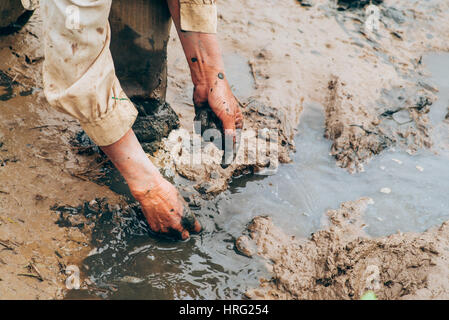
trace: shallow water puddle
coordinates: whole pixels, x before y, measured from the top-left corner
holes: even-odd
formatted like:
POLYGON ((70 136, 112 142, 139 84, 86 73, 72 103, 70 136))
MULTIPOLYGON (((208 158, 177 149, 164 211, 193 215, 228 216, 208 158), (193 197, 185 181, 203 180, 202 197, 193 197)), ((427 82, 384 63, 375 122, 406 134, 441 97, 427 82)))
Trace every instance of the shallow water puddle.
MULTIPOLYGON (((240 235, 251 218, 258 215, 271 215, 274 222, 288 233, 306 237, 323 225, 326 209, 336 208, 344 201, 357 199, 363 196, 371 197, 374 202, 366 213, 367 232, 374 236, 386 235, 398 231, 422 231, 449 219, 449 171, 448 124, 443 122, 449 103, 449 54, 430 54, 423 59, 432 75, 431 81, 439 88, 439 99, 431 108, 430 117, 434 126, 433 135, 435 143, 433 150, 421 150, 413 157, 403 150, 388 150, 365 165, 365 172, 352 175, 335 166, 335 161, 329 155, 331 143, 323 137, 324 127, 324 114, 321 106, 316 104, 306 105, 296 140, 297 152, 293 157, 293 163, 281 166, 277 174, 272 176, 255 176, 237 179, 232 184, 230 190, 219 196, 200 211, 205 231, 199 236, 193 237, 191 241, 182 243, 150 238, 144 234, 128 233, 109 240, 85 261, 89 278, 99 286, 115 288, 103 297, 116 298, 170 299, 225 298, 240 298, 247 288, 258 286, 258 277, 266 275, 262 261, 241 256, 234 251, 234 239, 240 235)), ((76 297, 77 293, 72 291, 68 297, 76 297)))
POLYGON ((307 236, 318 229, 322 223, 323 213, 328 209, 337 208, 341 202, 367 196, 374 200, 374 205, 370 206, 366 214, 367 232, 374 236, 388 235, 397 231, 423 231, 432 226, 441 223, 449 218, 449 199, 447 195, 449 188, 449 150, 447 146, 449 125, 442 121, 447 113, 449 104, 449 54, 432 54, 425 57, 424 62, 432 73, 432 80, 440 90, 438 101, 431 107, 430 118, 434 126, 432 134, 435 144, 433 150, 421 150, 415 155, 411 156, 403 150, 390 150, 378 156, 365 166, 365 172, 351 175, 344 170, 336 167, 335 162, 328 154, 331 144, 323 137, 324 127, 324 115, 321 105, 309 105, 305 107, 296 141, 297 149, 293 163, 282 167, 276 175, 268 177, 262 181, 249 181, 236 188, 231 201, 221 202, 221 210, 229 216, 223 220, 226 230, 233 230, 239 225, 244 225, 253 215, 268 214, 273 217, 275 223, 290 233, 302 236, 307 236))

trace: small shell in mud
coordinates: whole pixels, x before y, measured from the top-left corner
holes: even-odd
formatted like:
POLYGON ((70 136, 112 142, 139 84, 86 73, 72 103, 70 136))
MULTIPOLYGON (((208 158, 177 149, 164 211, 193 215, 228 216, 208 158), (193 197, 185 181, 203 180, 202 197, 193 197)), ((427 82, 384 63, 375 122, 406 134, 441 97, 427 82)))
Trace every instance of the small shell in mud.
POLYGON ((386 194, 387 194, 391 193, 391 189, 387 187, 383 187, 385 188, 381 188, 380 192, 386 194))
POLYGON ((424 168, 418 165, 417 164, 416 168, 418 171, 423 172, 424 170, 424 168))

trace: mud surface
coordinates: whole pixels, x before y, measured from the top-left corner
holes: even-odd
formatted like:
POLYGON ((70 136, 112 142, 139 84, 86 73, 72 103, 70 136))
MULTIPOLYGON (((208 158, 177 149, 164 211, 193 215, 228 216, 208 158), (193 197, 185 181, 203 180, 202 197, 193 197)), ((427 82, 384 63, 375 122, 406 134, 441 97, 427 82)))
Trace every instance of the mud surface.
POLYGON ((344 202, 339 209, 327 211, 329 226, 313 234, 309 240, 297 239, 284 233, 281 229, 275 227, 271 219, 264 217, 256 217, 248 227, 249 237, 241 237, 237 242, 238 248, 248 255, 257 254, 270 261, 268 267, 274 273, 274 278, 263 282, 260 288, 248 291, 245 295, 254 299, 359 299, 367 290, 373 290, 379 299, 449 299, 448 262, 447 244, 449 244, 448 223, 420 234, 413 233, 397 234, 382 238, 372 239, 364 232, 363 212, 369 204, 373 203, 372 199, 364 198, 357 201, 344 202))
MULTIPOLYGON (((135 126, 144 147, 163 174, 175 183, 204 226, 203 233, 182 244, 158 238, 151 234, 123 180, 85 136, 76 122, 50 108, 43 97, 41 71, 43 57, 40 40, 40 22, 37 15, 16 35, 0 38, 0 182, 0 289, 2 298, 61 298, 65 292, 66 266, 74 264, 82 270, 82 290, 69 292, 67 297, 180 299, 187 298, 241 298, 246 291, 250 297, 319 298, 358 298, 371 284, 380 298, 445 297, 447 292, 445 263, 446 225, 423 233, 392 234, 399 230, 421 232, 448 219, 447 180, 447 123, 443 123, 447 110, 447 96, 442 95, 443 86, 432 83, 425 56, 426 52, 448 52, 448 4, 444 1, 383 1, 380 5, 380 31, 372 34, 364 30, 364 4, 353 1, 265 1, 247 0, 243 9, 238 0, 223 0, 219 5, 219 31, 228 78, 246 116, 241 145, 247 145, 235 159, 245 160, 223 168, 221 151, 212 143, 199 140, 200 152, 195 147, 191 79, 181 46, 173 30, 168 46, 168 100, 175 113, 167 106, 147 101, 137 104, 141 120, 135 126), (235 253, 234 243, 250 220, 263 213, 273 219, 257 218, 238 246, 254 259, 235 253), (277 131, 277 152, 261 153, 256 144, 272 140, 265 128, 277 131), (322 227, 323 213, 343 202, 341 209, 329 211, 331 225, 322 227), (376 203, 368 206, 363 222, 360 215, 368 200, 348 202, 365 196, 372 198, 376 203), (375 268, 370 265, 378 266, 379 280, 372 284, 365 282, 375 268), (190 160, 198 153, 203 161, 198 167, 190 160), (260 278, 273 279, 257 289, 260 278), (266 257, 276 262, 266 269, 266 257), (285 260, 275 249, 285 251, 285 260)), ((431 72, 437 74, 442 59, 431 72)))
POLYGON ((92 159, 77 154, 70 141, 80 128, 73 120, 55 111, 49 107, 42 94, 42 80, 40 72, 43 59, 40 37, 40 22, 36 14, 19 33, 6 37, 0 37, 0 215, 0 299, 47 299, 62 298, 65 290, 66 270, 67 265, 78 265, 82 259, 89 251, 89 233, 77 228, 58 227, 59 214, 49 209, 56 204, 76 206, 84 201, 89 201, 99 196, 106 197, 111 205, 123 202, 119 196, 107 188, 76 177, 79 172, 88 170, 92 163, 92 159))
POLYGON ((179 128, 179 119, 177 115, 173 110, 168 103, 164 102, 162 103, 156 99, 147 99, 149 100, 134 98, 136 99, 131 99, 138 110, 138 116, 136 121, 133 126, 133 129, 137 137, 141 143, 145 151, 152 154, 159 148, 159 142, 164 138, 174 129, 179 128))

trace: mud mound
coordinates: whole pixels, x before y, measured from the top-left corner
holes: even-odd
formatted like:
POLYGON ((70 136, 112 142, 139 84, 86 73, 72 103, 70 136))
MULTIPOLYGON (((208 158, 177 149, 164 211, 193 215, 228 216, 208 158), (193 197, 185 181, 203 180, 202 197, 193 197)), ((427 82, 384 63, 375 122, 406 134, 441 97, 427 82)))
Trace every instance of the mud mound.
MULTIPOLYGON (((233 161, 228 166, 223 166, 223 150, 219 149, 214 143, 196 133, 192 134, 183 128, 172 131, 167 139, 163 143, 163 149, 155 154, 156 160, 164 172, 177 173, 185 178, 196 182, 195 189, 203 194, 214 195, 227 189, 228 183, 233 176, 238 176, 250 172, 257 172, 261 174, 270 174, 275 173, 280 163, 291 162, 289 154, 294 148, 293 140, 295 127, 287 125, 291 122, 284 119, 288 116, 281 111, 259 103, 249 103, 244 110, 245 118, 244 128, 237 137, 238 143, 233 161)), ((200 119, 203 125, 210 122, 206 119, 200 119)))
POLYGON ((329 92, 325 112, 326 117, 325 124, 325 137, 333 141, 331 151, 331 155, 335 157, 339 166, 345 168, 352 172, 353 171, 362 169, 362 163, 374 155, 379 153, 390 145, 392 141, 389 137, 382 133, 379 128, 380 121, 377 116, 363 105, 355 105, 352 101, 352 95, 344 89, 345 84, 340 81, 335 75, 329 82, 328 88, 329 92))
POLYGON ((345 168, 350 172, 363 171, 363 164, 375 155, 392 146, 398 146, 406 149, 411 155, 421 148, 431 148, 433 144, 430 134, 432 126, 427 115, 435 97, 429 90, 410 88, 393 88, 389 90, 384 90, 376 108, 356 102, 355 95, 351 92, 357 92, 354 88, 348 87, 346 83, 337 77, 333 75, 328 84, 328 94, 325 106, 325 137, 333 141, 330 154, 335 157, 338 166, 345 168))
POLYGON ((249 290, 246 295, 254 299, 358 299, 368 290, 373 290, 379 299, 449 298, 448 266, 447 261, 449 255, 446 249, 449 242, 449 224, 445 223, 440 227, 421 234, 397 234, 382 238, 370 239, 363 231, 364 224, 361 215, 372 199, 364 198, 357 201, 343 203, 338 210, 331 210, 327 213, 330 222, 329 226, 313 234, 310 239, 298 239, 287 235, 273 224, 272 219, 265 217, 255 217, 248 227, 248 236, 241 236, 236 244, 238 250, 247 255, 258 255, 270 261, 268 267, 273 273, 272 280, 262 280, 260 288, 249 290))
POLYGON ((167 137, 170 131, 179 127, 179 120, 178 116, 167 102, 162 103, 156 99, 143 99, 136 98, 131 99, 138 111, 138 116, 133 126, 133 129, 142 146, 145 151, 151 154, 155 152, 158 148, 159 143, 163 138, 167 137))

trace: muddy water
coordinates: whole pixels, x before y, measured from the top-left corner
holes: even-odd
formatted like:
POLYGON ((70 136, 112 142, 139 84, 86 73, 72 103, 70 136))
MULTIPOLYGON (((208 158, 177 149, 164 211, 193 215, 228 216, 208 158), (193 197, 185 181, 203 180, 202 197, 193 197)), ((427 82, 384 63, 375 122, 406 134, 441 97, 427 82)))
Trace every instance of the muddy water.
MULTIPOLYGON (((336 208, 344 201, 353 200, 365 196, 372 198, 374 202, 366 213, 367 233, 374 236, 388 235, 400 231, 422 231, 449 219, 449 171, 448 124, 442 121, 447 113, 449 104, 449 54, 429 54, 423 59, 432 75, 430 79, 439 90, 439 99, 431 108, 430 117, 434 127, 432 134, 435 144, 432 150, 421 150, 413 156, 400 149, 386 151, 365 166, 365 172, 351 175, 336 166, 329 153, 331 143, 323 137, 324 127, 324 108, 318 104, 306 104, 296 140, 297 152, 293 157, 293 163, 281 167, 275 176, 255 176, 235 179, 229 190, 197 211, 205 228, 202 234, 182 243, 148 237, 146 228, 131 216, 120 226, 104 225, 93 234, 103 234, 102 240, 85 262, 85 271, 90 280, 102 290, 93 290, 90 294, 108 298, 166 299, 241 298, 246 289, 257 286, 259 277, 267 276, 261 260, 243 257, 234 251, 234 241, 242 232, 253 216, 266 214, 272 216, 275 224, 288 233, 306 237, 323 226, 325 209, 336 208)), ((73 291, 67 297, 85 297, 73 291)))
POLYGON ((318 229, 322 223, 323 214, 328 209, 337 208, 341 202, 352 200, 365 196, 374 199, 374 205, 370 206, 365 219, 368 233, 373 236, 389 235, 398 231, 422 231, 449 219, 449 200, 447 196, 449 188, 449 150, 447 142, 449 138, 449 125, 442 121, 448 112, 449 102, 449 54, 429 54, 423 59, 432 75, 431 81, 439 89, 438 100, 431 108, 429 117, 434 127, 431 134, 435 144, 431 150, 421 150, 411 157, 405 150, 397 149, 389 150, 374 159, 365 166, 365 172, 351 175, 345 170, 335 166, 335 160, 328 156, 331 144, 323 137, 324 125, 324 116, 323 107, 317 104, 306 105, 296 141, 297 151, 293 159, 293 163, 282 167, 277 174, 260 181, 244 181, 234 184, 232 201, 220 203, 221 212, 229 212, 229 219, 222 219, 226 229, 234 230, 255 215, 266 214, 272 216, 275 223, 289 234, 307 236, 318 229))

